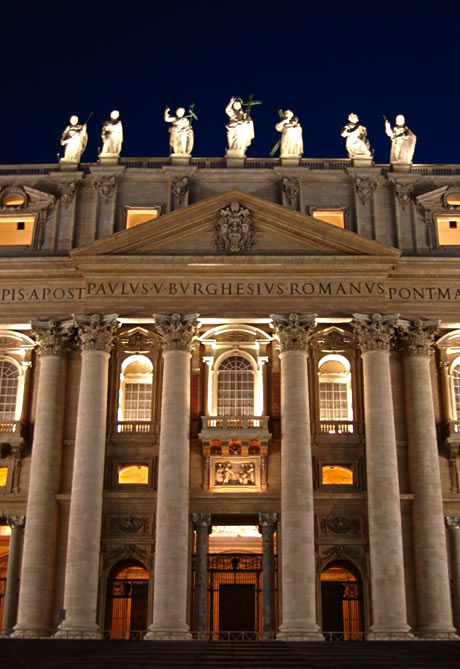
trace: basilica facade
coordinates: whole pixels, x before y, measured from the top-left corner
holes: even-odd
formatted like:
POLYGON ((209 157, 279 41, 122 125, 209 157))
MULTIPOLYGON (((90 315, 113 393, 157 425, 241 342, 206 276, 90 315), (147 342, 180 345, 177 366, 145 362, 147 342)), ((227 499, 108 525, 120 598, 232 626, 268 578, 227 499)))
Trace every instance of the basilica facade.
POLYGON ((460 628, 460 165, 373 165, 372 160, 254 159, 114 159, 97 163, 1 167, 0 174, 0 546, 2 635, 17 637, 185 639, 192 638, 366 639, 455 638, 460 628))

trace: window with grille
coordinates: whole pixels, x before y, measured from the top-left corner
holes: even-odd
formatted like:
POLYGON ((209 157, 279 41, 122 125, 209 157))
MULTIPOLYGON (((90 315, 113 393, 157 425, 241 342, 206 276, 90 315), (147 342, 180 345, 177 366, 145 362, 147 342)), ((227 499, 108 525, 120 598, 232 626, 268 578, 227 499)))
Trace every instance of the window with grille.
POLYGON ((0 361, 0 420, 5 421, 14 421, 15 417, 17 398, 19 374, 17 367, 12 363, 6 360, 0 361))
POLYGON ((119 420, 136 422, 141 421, 151 421, 152 405, 152 375, 153 369, 152 363, 146 356, 138 355, 134 355, 126 359, 122 365, 120 393, 119 420))
POLYGON ((251 364, 245 357, 238 355, 233 355, 226 358, 219 367, 218 374, 218 415, 223 416, 247 416, 254 415, 254 372, 251 364))
POLYGON ((319 381, 319 416, 321 421, 349 421, 353 420, 352 415, 351 392, 351 382, 350 363, 345 357, 333 354, 329 354, 320 360, 318 367, 319 381))
POLYGON ((457 420, 459 420, 460 414, 460 364, 457 364, 453 369, 452 373, 454 394, 455 408, 457 420))

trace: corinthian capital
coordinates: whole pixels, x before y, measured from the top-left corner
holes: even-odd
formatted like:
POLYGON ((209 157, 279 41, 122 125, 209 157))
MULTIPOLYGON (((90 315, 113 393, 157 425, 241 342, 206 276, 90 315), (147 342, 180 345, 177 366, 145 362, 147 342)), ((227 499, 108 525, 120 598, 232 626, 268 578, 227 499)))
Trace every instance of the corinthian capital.
POLYGON ((276 527, 278 520, 278 513, 270 513, 260 512, 258 515, 259 524, 259 528, 267 527, 274 531, 276 527))
POLYGON ((40 357, 49 356, 62 356, 67 352, 73 331, 73 325, 72 321, 59 322, 52 320, 36 320, 32 322, 32 332, 35 337, 37 344, 37 351, 40 357))
POLYGON ((301 350, 306 351, 316 323, 316 314, 302 314, 292 313, 288 316, 275 314, 271 314, 272 322, 271 327, 275 330, 275 335, 279 342, 280 346, 282 352, 292 350, 301 350))
POLYGON ((211 532, 212 526, 212 513, 192 513, 192 521, 195 529, 198 530, 199 527, 206 527, 208 530, 208 532, 211 532))
POLYGON ((198 318, 199 314, 189 314, 185 315, 174 313, 170 315, 158 314, 152 314, 155 320, 154 329, 161 338, 162 342, 162 347, 164 351, 175 350, 189 351, 198 326, 198 318))
POLYGON ((445 517, 445 521, 446 525, 449 529, 460 529, 460 517, 457 517, 451 516, 449 517, 445 517))
POLYGON ((395 336, 395 328, 397 324, 399 315, 394 314, 390 315, 384 315, 376 313, 372 314, 362 314, 354 313, 351 324, 358 341, 358 345, 363 353, 375 350, 380 350, 389 351, 391 343, 395 336))
POLYGON ((98 314, 80 315, 75 316, 75 323, 78 329, 78 335, 80 339, 82 351, 94 350, 101 351, 110 352, 113 345, 114 336, 120 325, 117 320, 117 315, 113 314, 105 316, 101 316, 98 314))
POLYGON ((428 357, 433 352, 434 340, 439 328, 439 321, 435 320, 430 321, 416 320, 412 322, 401 320, 398 325, 398 330, 406 352, 410 356, 421 356, 428 357))
POLYGON ((24 527, 25 523, 25 516, 21 516, 17 515, 15 516, 11 516, 7 517, 7 523, 10 527, 11 529, 20 528, 24 527))

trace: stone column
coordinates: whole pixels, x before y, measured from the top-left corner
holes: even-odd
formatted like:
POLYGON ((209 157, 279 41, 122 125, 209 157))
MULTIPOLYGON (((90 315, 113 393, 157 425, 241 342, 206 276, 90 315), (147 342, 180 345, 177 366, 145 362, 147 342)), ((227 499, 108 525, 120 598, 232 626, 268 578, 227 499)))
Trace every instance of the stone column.
POLYGON ((404 344, 404 368, 411 490, 415 495, 412 509, 417 596, 417 635, 426 638, 434 638, 438 635, 454 634, 455 630, 452 624, 452 614, 443 506, 443 500, 430 368, 430 359, 439 322, 418 320, 412 323, 401 322, 401 334, 404 344))
POLYGON ((409 632, 406 607, 399 482, 389 357, 397 316, 368 315, 354 314, 353 326, 362 353, 363 367, 365 422, 368 511, 371 576, 372 622, 368 635, 369 639, 393 639, 409 632))
POLYGON ((185 639, 190 638, 187 616, 188 552, 189 519, 190 419, 190 350, 197 324, 197 314, 183 316, 176 314, 165 316, 154 314, 156 331, 162 339, 164 360, 158 476, 153 611, 153 621, 144 639, 150 640, 185 639))
POLYGON ((59 324, 53 321, 35 321, 33 325, 40 362, 36 414, 33 439, 24 542, 17 621, 13 636, 42 637, 51 634, 51 615, 55 559, 57 519, 56 495, 59 489, 65 396, 66 370, 65 356, 72 324, 59 324))
MULTIPOLYGON (((206 633, 207 625, 207 609, 208 587, 208 562, 209 534, 211 529, 212 517, 210 513, 193 513, 192 518, 196 534, 195 596, 195 630, 198 632, 206 633)), ((203 638, 206 638, 204 633, 203 638)))
POLYGON ((316 604, 315 587, 316 579, 312 468, 307 363, 307 348, 315 323, 315 315, 290 314, 288 318, 272 314, 273 324, 280 346, 281 374, 281 552, 280 558, 281 574, 281 616, 282 622, 277 638, 284 640, 323 640, 316 621, 316 604))
POLYGON ((259 530, 262 534, 263 548, 262 562, 263 576, 263 640, 272 640, 275 635, 275 604, 274 557, 274 546, 273 535, 276 528, 278 517, 278 513, 259 513, 259 530))
POLYGON ((448 528, 451 559, 451 570, 453 603, 454 619, 454 623, 458 633, 460 633, 460 518, 452 517, 446 517, 446 524, 448 528))
POLYGON ((8 636, 11 632, 16 621, 18 602, 19 579, 21 555, 24 521, 24 516, 13 516, 6 519, 8 524, 11 528, 11 533, 9 546, 7 576, 2 623, 2 628, 1 632, 2 636, 8 636))
POLYGON ((116 315, 101 317, 96 314, 90 316, 77 316, 76 320, 81 346, 82 361, 76 432, 65 576, 64 603, 66 617, 55 636, 66 638, 100 638, 100 631, 96 622, 99 581, 100 542, 103 496, 103 478, 105 458, 108 379, 108 364, 114 335, 118 327, 116 315))

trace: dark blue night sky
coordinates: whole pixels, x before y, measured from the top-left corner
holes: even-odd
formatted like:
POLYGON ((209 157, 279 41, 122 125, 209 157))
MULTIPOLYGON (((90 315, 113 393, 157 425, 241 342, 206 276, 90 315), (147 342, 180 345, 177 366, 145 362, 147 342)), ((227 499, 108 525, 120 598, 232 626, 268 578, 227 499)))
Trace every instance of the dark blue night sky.
POLYGON ((195 125, 195 156, 224 156, 226 145, 224 108, 232 95, 246 98, 251 91, 264 102, 253 110, 256 137, 246 155, 265 158, 279 137, 274 128, 280 107, 293 109, 304 128, 305 157, 346 157, 344 141, 339 134, 349 112, 356 112, 367 129, 376 162, 388 162, 390 142, 384 133, 383 113, 392 121, 397 113, 404 113, 408 124, 418 138, 414 162, 460 163, 460 3, 456 0, 396 0, 344 3, 335 1, 284 3, 226 1, 124 2, 65 3, 46 0, 42 2, 15 2, 2 9, 2 75, 0 164, 55 162, 61 133, 73 112, 83 121, 93 111, 89 126, 89 144, 82 161, 96 161, 102 123, 114 107, 120 110, 125 133, 122 156, 168 156, 168 126, 163 121, 163 108, 194 103, 199 120, 195 125))

